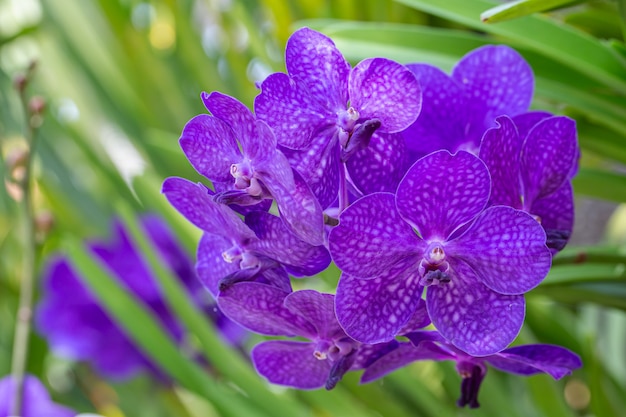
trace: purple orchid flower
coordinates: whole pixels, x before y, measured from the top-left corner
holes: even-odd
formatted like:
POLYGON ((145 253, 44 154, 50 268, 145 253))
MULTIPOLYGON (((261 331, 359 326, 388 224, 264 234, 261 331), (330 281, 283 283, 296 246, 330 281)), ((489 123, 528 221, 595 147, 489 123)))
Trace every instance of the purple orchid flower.
MULTIPOLYGON (((24 379, 22 409, 21 417, 74 417, 76 414, 73 410, 53 402, 44 385, 35 377, 27 374, 24 379)), ((11 408, 13 404, 15 385, 14 380, 10 374, 0 380, 0 417, 8 417, 13 415, 11 408)))
POLYGON ((334 296, 311 290, 304 290, 288 293, 278 288, 250 282, 236 284, 223 291, 218 298, 219 305, 230 318, 250 330, 261 334, 275 336, 302 337, 310 341, 274 340, 263 342, 253 348, 252 357, 255 367, 259 373, 273 383, 301 389, 334 388, 346 372, 364 368, 391 349, 395 348, 396 341, 375 345, 364 345, 348 337, 339 325, 334 312, 334 296))
POLYGON ((536 344, 516 346, 488 356, 480 357, 471 356, 454 347, 435 331, 418 331, 406 335, 412 343, 399 343, 397 348, 380 357, 368 367, 362 376, 361 383, 367 383, 379 378, 414 361, 423 360, 435 360, 439 361, 450 360, 455 361, 457 371, 462 378, 461 387, 461 396, 457 402, 458 407, 479 408, 478 395, 480 386, 486 374, 488 364, 499 370, 518 375, 527 376, 541 373, 545 373, 558 380, 582 366, 580 357, 567 349, 556 345, 536 344))
POLYGON ((489 204, 506 205, 528 212, 540 222, 547 234, 547 243, 554 254, 564 248, 573 230, 574 214, 573 192, 570 180, 576 169, 579 152, 577 143, 575 121, 565 116, 544 117, 536 114, 521 115, 514 119, 502 115, 496 119, 497 126, 488 130, 483 137, 479 155, 488 167, 492 180, 492 191, 489 204), (515 119, 519 120, 521 131, 519 133, 515 119), (539 118, 538 122, 529 129, 528 126, 539 118))
POLYGON ((445 149, 453 153, 459 150, 464 150, 477 153, 483 133, 489 128, 495 126, 495 117, 505 114, 511 116, 527 111, 532 99, 534 87, 534 76, 528 63, 512 47, 488 45, 476 49, 464 56, 457 64, 449 76, 436 67, 426 64, 408 64, 407 67, 417 76, 423 91, 423 109, 415 123, 403 132, 412 162, 434 151, 445 149))
MULTIPOLYGON (((202 100, 212 115, 202 114, 191 119, 184 128, 180 141, 181 147, 191 163, 198 172, 213 182, 218 193, 215 197, 217 201, 244 207, 257 204, 267 199, 273 198, 283 219, 292 232, 302 239, 317 246, 325 242, 322 209, 311 191, 298 174, 292 170, 287 159, 278 149, 274 135, 265 122, 256 119, 247 107, 233 98, 214 91, 210 94, 202 93, 202 100)), ((268 206, 264 205, 262 209, 267 210, 268 206)), ((244 214, 250 211, 245 209, 244 214)))
POLYGON ((411 167, 401 182, 395 195, 388 193, 375 193, 359 199, 341 214, 339 224, 329 235, 330 255, 343 272, 337 288, 336 309, 338 320, 348 335, 362 343, 379 343, 393 339, 409 319, 419 304, 423 285, 428 287, 426 299, 429 316, 440 333, 455 346, 471 355, 482 356, 495 353, 505 348, 517 335, 522 325, 525 313, 524 293, 537 286, 547 274, 551 263, 551 254, 545 244, 546 236, 540 225, 528 213, 505 206, 493 206, 485 209, 490 193, 489 171, 480 159, 464 150, 452 155, 447 151, 439 151, 422 158, 411 167))
MULTIPOLYGON (((153 371, 159 378, 166 378, 131 340, 124 331, 104 309, 65 257, 57 255, 47 265, 43 279, 42 297, 36 308, 35 322, 39 333, 45 337, 54 352, 69 359, 89 361, 100 374, 118 380, 128 378, 143 370, 153 371)), ((183 329, 168 308, 156 280, 151 275, 137 248, 133 246, 128 233, 120 222, 116 222, 113 229, 114 233, 112 242, 91 241, 88 246, 93 255, 111 271, 121 284, 153 311, 173 339, 181 344, 183 337, 183 329)), ((141 218, 141 226, 159 250, 160 258, 178 277, 189 292, 191 299, 201 308, 207 311, 215 310, 215 301, 207 299, 208 294, 197 280, 193 268, 193 264, 164 223, 155 215, 147 215, 141 218)), ((221 321, 233 343, 240 343, 244 333, 222 317, 221 321)))
MULTIPOLYGON (((255 99, 254 107, 258 118, 267 122, 275 132, 277 140, 294 168, 302 175, 318 198, 322 207, 327 208, 339 196, 340 212, 347 204, 346 175, 344 163, 361 150, 366 149, 375 135, 381 133, 376 142, 387 140, 385 135, 401 131, 414 122, 419 113, 421 105, 421 91, 415 76, 405 67, 393 61, 381 58, 366 59, 352 68, 329 37, 308 28, 303 28, 293 33, 287 43, 285 57, 287 73, 274 73, 264 80, 261 86, 261 92, 255 99)), ((361 155, 360 160, 373 169, 385 172, 394 170, 394 161, 401 158, 402 150, 387 146, 388 152, 361 155), (386 160, 377 160, 375 155, 384 155, 386 160)), ((348 168, 354 180, 361 172, 355 165, 349 163, 348 168)), ((386 177, 382 175, 378 178, 384 182, 386 177)))
POLYGON ((163 192, 171 204, 192 223, 205 232, 198 247, 196 271, 200 280, 216 298, 221 289, 239 281, 254 280, 273 285, 287 291, 291 291, 291 286, 287 272, 295 276, 311 276, 323 270, 330 264, 330 255, 324 246, 313 246, 299 239, 289 231, 282 221, 277 217, 262 211, 251 212, 244 223, 237 214, 226 206, 214 201, 205 187, 180 178, 168 178, 163 185, 163 192))

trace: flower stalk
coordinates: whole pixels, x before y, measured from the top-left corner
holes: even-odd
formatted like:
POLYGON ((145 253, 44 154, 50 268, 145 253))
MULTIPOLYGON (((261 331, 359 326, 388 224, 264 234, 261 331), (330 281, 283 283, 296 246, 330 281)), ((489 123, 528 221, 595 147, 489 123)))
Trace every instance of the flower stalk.
POLYGON ((26 74, 18 77, 15 81, 15 85, 23 105, 26 118, 26 127, 25 138, 28 148, 26 156, 22 162, 23 176, 16 179, 21 191, 20 210, 22 214, 22 227, 24 252, 22 275, 20 283, 20 291, 19 306, 17 311, 15 333, 13 346, 12 365, 11 373, 14 381, 14 390, 11 411, 12 416, 22 416, 24 383, 26 362, 28 357, 29 339, 32 317, 33 292, 35 276, 36 246, 36 238, 35 221, 31 183, 33 159, 36 150, 38 129, 41 124, 41 114, 45 108, 44 100, 40 97, 35 96, 29 100, 26 96, 26 87, 34 70, 34 64, 30 64, 26 74))

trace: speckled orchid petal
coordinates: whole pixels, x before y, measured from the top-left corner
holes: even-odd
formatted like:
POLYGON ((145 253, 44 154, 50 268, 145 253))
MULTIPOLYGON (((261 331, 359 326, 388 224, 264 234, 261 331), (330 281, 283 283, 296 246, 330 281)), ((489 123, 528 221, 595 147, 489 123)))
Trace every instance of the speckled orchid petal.
POLYGON ((412 362, 420 360, 443 360, 450 359, 450 356, 444 351, 431 344, 421 347, 416 347, 411 343, 408 342, 398 343, 397 348, 390 351, 368 366, 363 374, 359 383, 369 383, 388 374, 395 370, 407 365, 412 362))
MULTIPOLYGON (((534 89, 534 77, 531 67, 517 51, 505 45, 488 45, 476 49, 465 55, 453 69, 452 78, 465 88, 468 99, 468 114, 479 116, 479 120, 472 124, 475 128, 481 130, 494 126, 495 118, 503 114, 511 116, 527 111, 531 103, 534 89)), ((482 132, 476 135, 479 141, 482 132)))
POLYGON ((404 137, 399 133, 385 133, 375 132, 372 136, 368 147, 357 152, 345 163, 351 179, 355 186, 365 194, 370 194, 376 192, 394 192, 406 171, 408 159, 404 137))
POLYGON ((191 119, 185 126, 179 141, 180 145, 192 166, 202 175, 212 181, 232 181, 230 170, 232 164, 242 162, 243 156, 239 150, 234 132, 226 122, 206 114, 201 114, 191 119))
POLYGON ((507 205, 518 209, 522 209, 522 199, 523 193, 520 175, 520 161, 523 138, 519 136, 516 126, 508 116, 501 116, 496 119, 497 126, 486 131, 481 143, 479 156, 487 166, 491 177, 492 185, 490 200, 490 205, 507 205))
POLYGON ((243 104, 237 100, 227 95, 217 92, 212 92, 211 94, 203 93, 201 97, 206 107, 211 113, 215 117, 227 123, 232 129, 236 138, 241 144, 243 154, 251 160, 255 160, 263 158, 267 155, 271 155, 276 147, 276 140, 273 134, 265 124, 257 124, 255 117, 249 109, 243 104))
POLYGON ((439 69, 433 66, 425 64, 408 64, 407 66, 416 76, 422 88, 422 108, 419 116, 415 122, 403 132, 408 148, 414 156, 414 161, 432 152, 444 149, 454 152, 463 147, 466 132, 467 106, 463 90, 460 85, 439 69))
POLYGON ((409 321, 420 304, 422 288, 419 284, 421 277, 418 272, 418 266, 413 259, 407 259, 391 267, 378 277, 366 280, 355 278, 343 272, 338 284, 336 298, 336 311, 339 322, 349 336, 358 341, 368 344, 386 342, 393 339, 409 321))
POLYGON ((345 336, 343 329, 340 326, 335 315, 334 299, 334 295, 322 293, 312 290, 299 290, 288 295, 284 301, 284 306, 290 311, 306 320, 316 328, 317 334, 320 339, 331 340, 336 337, 345 336))
POLYGON ((254 365, 258 373, 272 383, 304 390, 316 389, 325 386, 332 365, 329 359, 320 360, 315 357, 315 343, 288 341, 267 341, 259 344, 253 348, 251 354, 254 365))
POLYGON ((286 71, 298 82, 304 83, 311 96, 319 103, 323 103, 324 107, 336 110, 343 110, 348 100, 347 89, 350 66, 332 40, 321 33, 305 27, 298 30, 291 35, 287 42, 285 54, 286 71))
POLYGON ((283 306, 284 299, 289 293, 278 288, 255 282, 242 282, 231 286, 219 294, 218 304, 225 315, 242 326, 252 331, 266 335, 303 336, 311 339, 316 336, 316 330, 308 321, 283 306))
POLYGON ((372 278, 383 274, 403 259, 410 258, 425 248, 424 242, 415 234, 410 225, 403 221, 395 207, 394 196, 389 193, 374 193, 360 199, 347 208, 340 216, 339 225, 332 229, 329 235, 329 247, 333 261, 343 271, 353 276, 361 278, 372 278))
POLYGON ((398 333, 402 335, 422 329, 426 327, 431 324, 431 320, 428 313, 425 301, 421 298, 416 309, 410 319, 398 333))
POLYGON ((413 224, 425 240, 437 239, 443 241, 458 227, 472 219, 484 208, 489 197, 490 183, 488 170, 481 160, 469 153, 460 150, 455 156, 446 151, 437 151, 419 160, 412 166, 399 184, 396 195, 396 203, 399 214, 406 220, 413 224))
POLYGON ((507 347, 516 337, 522 326, 525 314, 525 302, 522 295, 503 295, 495 292, 480 283, 472 268, 460 261, 450 263, 452 279, 446 285, 428 287, 426 300, 429 313, 433 323, 443 337, 459 349, 473 356, 484 356, 496 353, 507 347))
POLYGON ((328 251, 323 245, 313 246, 303 241, 291 233, 286 227, 279 217, 263 212, 254 212, 246 217, 246 223, 255 233, 259 239, 249 244, 248 248, 284 264, 291 273, 300 276, 311 276, 323 271, 330 264, 330 256, 328 251))
POLYGON ((382 58, 365 59, 355 66, 350 74, 349 87, 350 105, 358 111, 362 119, 371 119, 375 118, 381 120, 380 132, 394 133, 405 129, 415 121, 421 109, 421 91, 420 86, 414 74, 404 66, 396 62, 382 58))
POLYGON ((171 177, 164 181, 162 191, 170 203, 185 217, 197 227, 208 232, 217 234, 240 243, 246 241, 256 239, 254 232, 247 227, 234 211, 224 205, 214 202, 204 186, 181 178, 171 177))
POLYGON ((267 77, 261 85, 261 93, 255 98, 254 107, 257 118, 267 123, 272 127, 278 144, 287 148, 297 150, 308 149, 311 145, 316 131, 334 121, 336 118, 335 114, 320 104, 310 99, 310 95, 303 86, 292 80, 286 73, 274 73, 267 77))
POLYGON ((534 201, 529 211, 531 215, 535 216, 540 222, 546 234, 546 243, 548 247, 552 251, 553 255, 564 248, 572 234, 574 225, 574 200, 573 191, 571 183, 567 180, 558 190, 546 197, 534 201))
POLYGON ((339 186, 339 181, 340 169, 344 169, 340 164, 340 149, 336 142, 336 127, 333 125, 316 133, 310 148, 306 151, 290 151, 286 149, 283 150, 293 168, 300 173, 302 177, 316 197, 322 209, 328 208, 337 198, 339 186))
POLYGON ((221 236, 205 232, 199 242, 197 253, 196 272, 199 280, 209 291, 216 298, 219 292, 219 283, 221 279, 239 270, 240 269, 238 261, 229 263, 224 260, 223 254, 233 246, 230 240, 221 236))
POLYGON ((513 122, 517 128, 519 135, 522 139, 526 137, 531 129, 538 123, 542 120, 554 116, 550 113, 545 111, 529 111, 524 113, 518 114, 512 117, 513 122))
POLYGON ((525 189, 525 197, 527 201, 533 201, 538 198, 547 196, 555 191, 569 178, 572 171, 577 162, 578 150, 575 121, 565 116, 555 116, 543 120, 533 127, 528 134, 524 143, 524 149, 521 162, 521 171, 525 189))
POLYGON ((505 206, 492 206, 482 213, 462 236, 446 244, 446 253, 464 261, 473 268, 480 281, 492 290, 502 294, 522 294, 537 286, 546 277, 551 265, 551 254, 545 243, 545 233, 540 224, 528 213, 505 206))
POLYGON ((524 345, 506 349, 497 354, 487 358, 487 362, 496 368, 506 372, 522 375, 530 375, 538 373, 546 373, 556 379, 559 379, 582 366, 580 357, 567 349, 554 345, 537 344, 535 345, 524 345))
POLYGON ((322 245, 325 240, 325 235, 322 209, 314 194, 298 172, 292 169, 286 157, 277 150, 272 159, 268 159, 259 170, 260 178, 275 200, 282 219, 290 231, 306 242, 315 245, 322 245))

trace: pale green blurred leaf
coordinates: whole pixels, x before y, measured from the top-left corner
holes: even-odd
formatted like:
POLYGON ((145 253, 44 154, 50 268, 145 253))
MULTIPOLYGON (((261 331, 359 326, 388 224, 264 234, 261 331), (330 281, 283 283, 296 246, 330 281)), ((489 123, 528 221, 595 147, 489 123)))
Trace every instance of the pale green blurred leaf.
POLYGON ((587 0, 518 0, 516 1, 510 1, 485 11, 480 15, 481 21, 488 23, 494 23, 521 17, 538 12, 542 12, 569 6, 586 1, 587 0))

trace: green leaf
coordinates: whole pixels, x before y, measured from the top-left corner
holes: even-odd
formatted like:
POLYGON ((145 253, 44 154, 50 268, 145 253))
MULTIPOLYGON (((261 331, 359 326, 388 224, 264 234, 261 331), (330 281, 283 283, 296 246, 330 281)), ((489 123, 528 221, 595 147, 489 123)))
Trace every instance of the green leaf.
POLYGON ((448 0, 444 2, 437 0, 396 0, 409 6, 467 26, 471 28, 504 37, 554 60, 572 69, 576 69, 582 73, 602 83, 606 86, 626 94, 626 73, 625 68, 621 60, 612 49, 591 36, 572 27, 564 25, 550 18, 540 15, 534 15, 494 25, 490 25, 480 21, 480 12, 498 4, 492 1, 482 0, 448 0))
POLYGON ((187 389, 208 399, 218 409, 227 416, 239 417, 245 415, 253 416, 262 415, 258 409, 254 407, 240 394, 218 383, 203 372, 200 365, 185 357, 160 325, 152 312, 140 303, 117 283, 115 277, 111 276, 107 269, 97 262, 77 238, 67 237, 64 243, 71 261, 88 287, 92 290, 103 307, 124 328, 131 339, 164 371, 187 389))
POLYGON ((573 180, 574 190, 576 194, 582 194, 588 196, 616 202, 626 202, 626 176, 621 174, 594 168, 581 167, 573 180))
POLYGON ((626 311, 626 287, 623 280, 615 282, 608 282, 572 284, 566 285, 541 285, 527 294, 530 296, 544 295, 555 301, 574 305, 588 303, 595 303, 602 306, 616 308, 626 311))
POLYGON ((538 12, 542 12, 569 6, 586 1, 587 0, 517 0, 494 7, 482 13, 480 17, 483 22, 489 23, 493 23, 521 17, 538 12))

